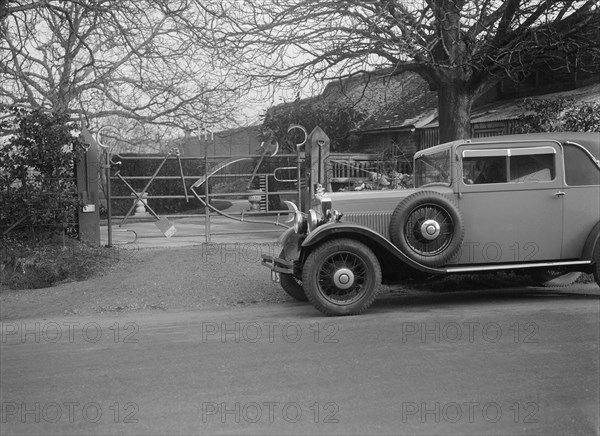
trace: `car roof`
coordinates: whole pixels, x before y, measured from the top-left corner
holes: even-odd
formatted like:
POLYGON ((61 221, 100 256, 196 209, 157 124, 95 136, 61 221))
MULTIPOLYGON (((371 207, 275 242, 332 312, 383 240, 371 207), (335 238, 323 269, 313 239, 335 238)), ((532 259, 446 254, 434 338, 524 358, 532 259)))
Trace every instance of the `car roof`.
POLYGON ((453 148, 458 145, 471 143, 475 146, 480 144, 483 146, 493 143, 507 141, 520 141, 545 140, 556 141, 562 144, 569 142, 577 143, 587 149, 596 159, 600 159, 600 132, 549 132, 545 133, 538 133, 495 136, 478 138, 464 139, 454 141, 442 144, 420 151, 415 154, 415 158, 421 157, 422 155, 453 148))

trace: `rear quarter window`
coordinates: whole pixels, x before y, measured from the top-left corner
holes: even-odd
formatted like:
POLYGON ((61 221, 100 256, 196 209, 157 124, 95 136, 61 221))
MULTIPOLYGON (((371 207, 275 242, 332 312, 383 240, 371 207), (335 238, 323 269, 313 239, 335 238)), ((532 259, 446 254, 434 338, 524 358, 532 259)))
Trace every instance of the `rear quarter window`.
POLYGON ((600 185, 600 170, 591 159, 589 155, 578 147, 570 144, 564 144, 565 175, 566 179, 566 184, 570 186, 579 186, 600 185))
POLYGON ((510 181, 518 183, 523 182, 541 182, 550 181, 555 178, 555 154, 538 154, 536 155, 531 155, 511 156, 510 161, 510 181))

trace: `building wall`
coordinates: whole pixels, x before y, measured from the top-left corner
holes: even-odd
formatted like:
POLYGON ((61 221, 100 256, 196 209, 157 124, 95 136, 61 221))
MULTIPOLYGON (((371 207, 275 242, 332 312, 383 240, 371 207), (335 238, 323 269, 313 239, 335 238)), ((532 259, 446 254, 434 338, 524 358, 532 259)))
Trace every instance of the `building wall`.
POLYGON ((382 131, 380 132, 372 132, 367 134, 363 134, 361 138, 361 153, 372 153, 381 155, 383 159, 389 162, 393 161, 396 162, 398 172, 404 173, 411 172, 412 166, 412 158, 418 149, 419 143, 419 133, 416 131, 382 131))
POLYGON ((517 133, 516 130, 519 124, 517 120, 502 120, 504 121, 499 121, 480 123, 472 123, 472 138, 506 135, 517 133))
MULTIPOLYGON (((503 120, 499 121, 479 123, 473 123, 471 126, 471 137, 474 138, 507 135, 517 133, 518 120, 503 120)), ((439 127, 431 127, 429 128, 419 129, 419 137, 418 150, 422 150, 439 144, 439 127)))
POLYGON ((205 148, 209 157, 218 156, 236 156, 257 154, 260 149, 260 142, 257 136, 258 132, 258 126, 251 126, 242 128, 213 133, 212 138, 210 134, 204 135, 200 135, 200 138, 189 134, 182 138, 179 146, 183 156, 201 157, 205 155, 205 148))

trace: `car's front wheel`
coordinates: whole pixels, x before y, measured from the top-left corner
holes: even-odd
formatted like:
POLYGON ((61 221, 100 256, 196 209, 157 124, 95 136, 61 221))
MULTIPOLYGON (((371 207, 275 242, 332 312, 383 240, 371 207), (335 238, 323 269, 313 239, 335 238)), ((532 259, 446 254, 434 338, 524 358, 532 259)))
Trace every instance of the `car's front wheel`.
POLYGON ((302 286, 302 282, 291 274, 280 274, 280 284, 284 291, 290 296, 296 300, 302 302, 308 301, 307 297, 302 286))
MULTIPOLYGON (((298 301, 304 302, 308 301, 302 285, 302 281, 291 274, 286 274, 280 273, 280 284, 282 288, 287 294, 293 298, 298 301)), ((285 258, 285 250, 282 250, 279 257, 281 258, 285 258)))
POLYGON ((366 310, 373 302, 377 295, 377 290, 381 280, 381 270, 379 262, 373 252, 363 243, 350 239, 340 239, 326 242, 311 252, 308 256, 303 268, 302 280, 306 294, 309 300, 318 310, 327 315, 356 315, 366 310))

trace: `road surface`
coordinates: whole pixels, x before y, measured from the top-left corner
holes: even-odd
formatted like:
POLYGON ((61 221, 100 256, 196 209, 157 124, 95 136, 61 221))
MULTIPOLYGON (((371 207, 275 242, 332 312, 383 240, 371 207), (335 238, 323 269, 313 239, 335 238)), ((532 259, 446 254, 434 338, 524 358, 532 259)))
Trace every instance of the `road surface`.
POLYGON ((447 434, 599 434, 600 387, 599 348, 600 317, 599 290, 595 283, 562 290, 520 289, 445 294, 425 293, 419 295, 380 298, 364 315, 341 318, 324 318, 309 304, 294 303, 208 311, 130 313, 49 319, 27 319, 2 322, 0 349, 1 434, 447 434))

